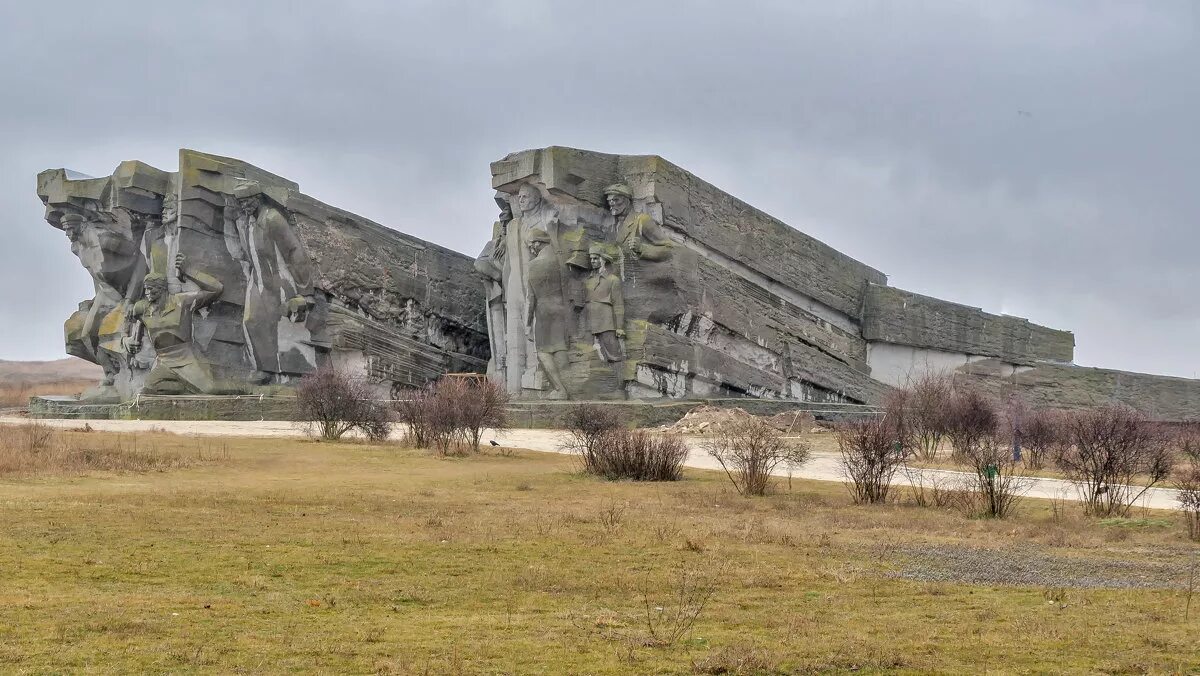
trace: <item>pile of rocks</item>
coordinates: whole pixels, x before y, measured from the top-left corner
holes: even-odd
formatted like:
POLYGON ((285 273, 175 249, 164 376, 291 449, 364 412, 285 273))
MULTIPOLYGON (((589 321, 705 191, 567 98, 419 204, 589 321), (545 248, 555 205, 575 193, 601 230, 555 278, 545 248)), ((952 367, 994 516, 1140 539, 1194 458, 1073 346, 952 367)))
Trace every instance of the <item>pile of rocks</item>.
MULTIPOLYGON (((662 431, 676 434, 695 435, 711 434, 730 424, 755 417, 743 409, 735 407, 700 406, 691 410, 675 423, 662 427, 662 431)), ((800 411, 782 413, 761 418, 784 434, 793 435, 820 430, 814 427, 815 420, 811 413, 800 411)))

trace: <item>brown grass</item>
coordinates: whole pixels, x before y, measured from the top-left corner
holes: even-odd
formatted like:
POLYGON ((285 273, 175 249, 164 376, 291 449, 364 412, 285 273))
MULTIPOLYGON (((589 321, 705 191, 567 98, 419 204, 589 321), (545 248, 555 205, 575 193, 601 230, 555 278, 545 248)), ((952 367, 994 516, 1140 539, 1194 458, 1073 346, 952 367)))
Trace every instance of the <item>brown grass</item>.
POLYGON ((77 395, 96 385, 97 381, 93 379, 85 380, 64 380, 49 382, 12 381, 0 383, 0 407, 22 407, 28 404, 30 398, 36 396, 61 395, 72 396, 77 395))
POLYGON ((19 425, 0 425, 0 477, 76 476, 97 473, 138 473, 185 468, 227 456, 223 443, 206 440, 187 453, 159 450, 159 441, 163 434, 103 434, 80 431, 65 431, 34 421, 19 425))
MULTIPOLYGON (((1190 672, 1198 669, 1196 612, 1186 619, 1183 589, 1065 588, 910 578, 912 552, 1028 552, 1079 565, 1089 579, 1112 566, 1170 566, 1186 574, 1185 530, 1175 515, 1109 525, 1037 500, 1024 500, 1010 520, 970 519, 957 512, 895 504, 854 507, 843 485, 796 480, 793 490, 753 499, 739 497, 720 472, 686 470, 684 481, 652 484, 603 481, 579 474, 571 456, 526 452, 449 459, 395 446, 242 438, 227 440, 230 461, 142 475, 0 481, 0 672, 180 673, 685 673, 938 672, 1097 673, 1190 672)), ((149 435, 163 453, 187 454, 197 440, 182 436, 149 435)))

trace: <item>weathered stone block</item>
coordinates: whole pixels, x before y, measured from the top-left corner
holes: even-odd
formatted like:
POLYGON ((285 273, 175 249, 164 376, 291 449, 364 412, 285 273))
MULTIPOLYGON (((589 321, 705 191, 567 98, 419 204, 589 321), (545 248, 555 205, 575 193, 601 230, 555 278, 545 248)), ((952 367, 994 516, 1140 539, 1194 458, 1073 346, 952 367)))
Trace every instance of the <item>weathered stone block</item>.
POLYGON ((1074 338, 1072 333, 1040 326, 1018 317, 994 315, 973 307, 958 304, 890 287, 871 284, 867 290, 862 332, 867 341, 879 341, 974 355, 996 357, 1011 363, 1026 364, 1042 361, 1070 362, 1073 358, 1074 338))

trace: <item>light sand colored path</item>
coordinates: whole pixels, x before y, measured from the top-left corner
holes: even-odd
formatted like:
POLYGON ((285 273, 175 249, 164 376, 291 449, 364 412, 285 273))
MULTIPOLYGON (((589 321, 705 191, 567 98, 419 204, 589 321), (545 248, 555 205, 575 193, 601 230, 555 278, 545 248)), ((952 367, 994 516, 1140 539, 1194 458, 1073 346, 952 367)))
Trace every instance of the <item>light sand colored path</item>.
MULTIPOLYGON (((282 421, 196 421, 43 419, 44 423, 57 427, 74 428, 87 424, 97 431, 131 432, 140 431, 162 431, 189 436, 301 437, 303 433, 294 423, 282 421)), ((495 439, 500 445, 537 451, 561 453, 564 433, 558 430, 512 429, 496 435, 489 433, 484 435, 485 440, 495 439)), ((838 455, 826 452, 815 452, 809 461, 793 473, 796 478, 842 482, 843 478, 838 455)), ((1049 478, 1030 478, 1026 496, 1074 501, 1079 499, 1076 489, 1070 482, 1049 478)), ((1136 506, 1154 509, 1178 509, 1177 490, 1163 488, 1153 488, 1146 492, 1136 506)), ((700 439, 687 439, 690 451, 686 466, 694 468, 720 470, 719 465, 700 448, 700 439)), ((918 472, 926 483, 936 480, 946 483, 963 480, 969 476, 963 472, 923 469, 918 472)), ((0 417, 0 424, 23 424, 31 421, 26 418, 0 417)), ((898 475, 893 483, 903 485, 910 484, 906 477, 898 475)))

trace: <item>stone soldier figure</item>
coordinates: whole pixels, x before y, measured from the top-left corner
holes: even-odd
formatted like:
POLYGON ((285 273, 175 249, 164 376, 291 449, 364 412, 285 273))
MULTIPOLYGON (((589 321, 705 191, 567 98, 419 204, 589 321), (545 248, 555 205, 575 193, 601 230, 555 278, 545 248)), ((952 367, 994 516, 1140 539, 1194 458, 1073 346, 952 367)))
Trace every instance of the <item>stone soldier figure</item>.
POLYGON ((295 360, 286 360, 282 357, 295 347, 302 355, 307 351, 300 345, 281 345, 280 336, 288 322, 302 326, 315 303, 314 294, 315 267, 283 211, 265 195, 258 182, 245 182, 233 190, 242 215, 237 221, 238 233, 246 260, 244 266, 247 277, 243 325, 256 369, 255 379, 261 383, 269 382, 276 373, 303 373, 316 367, 314 362, 306 368, 295 360))
POLYGON ((562 269, 558 258, 550 247, 551 239, 548 233, 538 228, 527 233, 526 239, 531 257, 527 273, 528 289, 526 324, 527 332, 533 334, 539 363, 554 389, 548 398, 561 399, 568 398, 568 393, 563 383, 561 373, 567 368, 568 344, 567 320, 570 310, 562 292, 562 269))
POLYGON ((159 271, 152 272, 145 277, 143 287, 145 299, 135 304, 132 314, 137 321, 130 337, 125 340, 129 353, 136 353, 140 348, 143 329, 153 345, 156 355, 154 365, 145 381, 144 392, 155 394, 221 393, 228 390, 219 386, 208 365, 195 354, 192 343, 193 338, 192 321, 194 312, 212 303, 222 292, 223 286, 219 280, 205 273, 188 269, 183 254, 176 257, 177 278, 182 282, 191 281, 199 288, 195 291, 167 294, 167 277, 159 271))
POLYGON ((621 279, 608 270, 614 258, 603 245, 593 245, 589 250, 589 258, 592 268, 592 273, 584 282, 586 295, 585 316, 588 329, 593 335, 600 347, 602 359, 611 363, 624 359, 620 339, 625 337, 624 324, 624 304, 621 279))
POLYGON ((76 213, 66 213, 60 219, 60 226, 70 242, 72 253, 76 255, 93 279, 95 297, 70 317, 65 325, 67 352, 101 365, 104 370, 103 386, 112 386, 119 368, 119 336, 123 333, 125 309, 132 305, 141 290, 140 281, 145 271, 137 246, 125 230, 95 214, 86 216, 76 213), (117 352, 110 350, 114 336, 117 341, 117 352))
POLYGON ((140 247, 142 254, 146 261, 149 271, 166 275, 173 254, 178 247, 177 242, 179 226, 178 215, 178 201, 175 193, 169 193, 163 197, 161 217, 158 221, 149 223, 144 232, 140 247))
POLYGON ((652 217, 644 213, 634 213, 633 208, 633 194, 631 189, 621 182, 607 187, 604 192, 609 209, 616 221, 616 242, 639 260, 658 262, 667 260, 672 256, 674 243, 652 217))
POLYGON ((582 228, 562 226, 557 209, 544 198, 539 188, 531 183, 523 183, 512 200, 514 219, 507 227, 504 251, 504 288, 507 328, 505 382, 509 392, 538 388, 537 366, 540 362, 536 346, 526 335, 527 297, 529 293, 528 269, 532 260, 527 237, 533 231, 540 230, 550 237, 548 247, 557 259, 562 273, 560 277, 560 296, 573 306, 582 303, 582 290, 577 276, 587 268, 586 249, 583 245, 582 228))
POLYGON ((506 301, 503 284, 508 263, 506 255, 506 241, 509 223, 514 219, 508 195, 498 191, 495 196, 495 201, 500 210, 500 219, 493 224, 493 235, 477 258, 474 264, 475 269, 486 277, 484 284, 488 311, 486 318, 491 344, 494 372, 499 375, 504 374, 507 361, 507 338, 506 301))

